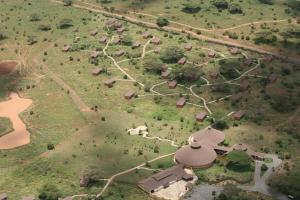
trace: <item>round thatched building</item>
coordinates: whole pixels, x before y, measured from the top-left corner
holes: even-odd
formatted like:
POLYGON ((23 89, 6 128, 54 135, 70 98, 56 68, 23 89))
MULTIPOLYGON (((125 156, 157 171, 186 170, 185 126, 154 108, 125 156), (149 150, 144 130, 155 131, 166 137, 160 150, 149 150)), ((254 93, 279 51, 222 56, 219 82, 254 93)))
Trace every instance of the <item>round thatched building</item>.
POLYGON ((209 146, 213 147, 220 143, 222 143, 225 139, 225 135, 223 132, 210 127, 205 129, 204 129, 197 132, 192 135, 190 139, 190 142, 198 142, 202 144, 202 145, 209 146))
POLYGON ((191 144, 180 149, 175 153, 175 161, 179 164, 183 165, 184 167, 199 168, 204 168, 208 167, 212 165, 217 156, 217 155, 213 148, 209 146, 202 145, 201 143, 197 142, 192 142, 191 144))

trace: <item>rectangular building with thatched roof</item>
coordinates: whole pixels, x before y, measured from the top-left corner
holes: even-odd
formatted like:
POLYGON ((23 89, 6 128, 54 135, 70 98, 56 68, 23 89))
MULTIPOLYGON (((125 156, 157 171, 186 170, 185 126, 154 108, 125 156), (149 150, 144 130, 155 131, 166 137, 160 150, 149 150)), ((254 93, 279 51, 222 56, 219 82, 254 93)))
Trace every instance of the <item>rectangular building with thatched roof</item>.
POLYGON ((114 86, 113 85, 117 82, 116 81, 114 78, 110 78, 112 79, 109 79, 105 81, 104 80, 104 85, 110 88, 114 86))
POLYGON ((160 190, 161 189, 169 187, 171 184, 179 181, 182 180, 188 181, 193 180, 193 176, 189 174, 187 174, 182 166, 178 165, 165 170, 158 173, 142 181, 138 184, 143 190, 149 193, 153 193, 160 190))
POLYGON ((129 91, 125 93, 124 98, 128 100, 132 99, 135 95, 135 91, 133 90, 129 90, 129 91))
POLYGON ((8 200, 8 197, 7 193, 4 193, 0 194, 0 200, 8 200))
POLYGON ((186 99, 183 97, 181 97, 177 102, 176 104, 177 108, 183 108, 186 103, 186 99))
POLYGON ((207 113, 205 112, 200 112, 196 114, 196 120, 199 122, 203 122, 206 117, 207 117, 207 113))

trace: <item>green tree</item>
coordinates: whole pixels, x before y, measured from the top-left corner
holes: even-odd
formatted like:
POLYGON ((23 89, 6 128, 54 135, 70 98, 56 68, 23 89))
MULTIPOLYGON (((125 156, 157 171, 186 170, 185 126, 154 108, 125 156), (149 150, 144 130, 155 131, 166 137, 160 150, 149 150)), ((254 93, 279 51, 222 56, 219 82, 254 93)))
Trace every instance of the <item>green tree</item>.
POLYGON ((40 21, 40 16, 38 14, 34 13, 30 15, 30 21, 40 21))
POLYGON ((127 46, 131 46, 133 42, 133 38, 129 35, 128 34, 124 36, 121 40, 122 44, 123 44, 127 46))
POLYGON ((220 74, 222 74, 225 78, 230 79, 231 79, 239 77, 240 74, 235 70, 240 68, 240 64, 238 60, 229 59, 231 60, 222 61, 218 63, 222 66, 220 66, 220 74))
POLYGON ((239 14, 243 13, 242 7, 238 4, 231 4, 229 7, 229 12, 232 14, 239 14))
POLYGON ((199 4, 200 3, 189 2, 182 5, 184 5, 184 6, 182 10, 183 11, 187 13, 195 13, 199 12, 201 8, 199 4))
POLYGON ((184 51, 180 48, 176 46, 171 46, 169 47, 168 47, 162 51, 160 59, 164 62, 167 63, 176 63, 178 62, 180 58, 184 57, 184 51))
POLYGON ((159 59, 152 57, 146 57, 148 58, 144 59, 143 64, 142 64, 146 72, 148 72, 156 74, 160 74, 163 68, 163 64, 160 59, 159 59))
POLYGON ((64 6, 71 6, 73 4, 73 0, 63 0, 64 6))
POLYGON ((213 0, 212 3, 216 8, 221 9, 227 9, 229 5, 229 3, 225 0, 213 0))
POLYGON ((247 171, 251 170, 252 159, 251 158, 246 152, 242 151, 231 151, 226 157, 227 162, 226 167, 229 169, 236 171, 247 171))
POLYGON ((0 32, 0 40, 2 40, 6 39, 6 35, 1 31, 0 32))
POLYGON ((163 26, 167 26, 169 23, 169 22, 166 18, 160 17, 158 17, 156 22, 158 26, 163 27, 163 26))
POLYGON ((70 19, 63 19, 59 22, 58 27, 60 29, 65 29, 70 27, 73 26, 73 21, 70 19))

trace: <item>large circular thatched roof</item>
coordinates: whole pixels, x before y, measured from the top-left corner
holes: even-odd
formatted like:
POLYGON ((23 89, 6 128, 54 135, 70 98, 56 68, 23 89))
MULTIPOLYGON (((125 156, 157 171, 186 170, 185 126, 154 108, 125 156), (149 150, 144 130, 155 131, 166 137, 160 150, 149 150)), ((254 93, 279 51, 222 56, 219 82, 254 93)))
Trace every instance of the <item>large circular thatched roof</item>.
POLYGON ((176 162, 185 166, 186 167, 199 168, 203 168, 208 167, 213 163, 217 156, 216 153, 212 147, 206 146, 198 142, 193 142, 188 146, 186 146, 178 150, 175 154, 175 158, 176 162))
POLYGON ((225 140, 225 135, 223 132, 210 127, 205 129, 204 129, 197 132, 192 135, 192 142, 198 142, 202 144, 202 145, 209 146, 213 147, 222 142, 225 140))

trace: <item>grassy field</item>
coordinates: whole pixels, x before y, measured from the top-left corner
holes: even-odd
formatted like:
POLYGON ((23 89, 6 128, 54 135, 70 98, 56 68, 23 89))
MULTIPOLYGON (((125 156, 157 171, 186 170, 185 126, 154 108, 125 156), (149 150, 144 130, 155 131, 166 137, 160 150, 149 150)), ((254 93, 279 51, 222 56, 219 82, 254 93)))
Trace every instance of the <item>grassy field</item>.
MULTIPOLYGON (((0 41, 0 60, 12 59, 21 61, 22 65, 12 74, 0 77, 0 99, 4 100, 10 91, 18 91, 21 95, 33 100, 33 106, 21 115, 31 134, 31 143, 23 147, 0 151, 0 193, 7 192, 11 199, 18 199, 22 196, 39 194, 39 189, 46 183, 57 185, 64 196, 82 193, 89 194, 98 194, 104 186, 105 181, 99 181, 88 188, 79 187, 80 177, 88 173, 96 174, 99 179, 106 179, 117 173, 146 162, 156 157, 175 152, 176 148, 165 142, 146 139, 140 136, 129 136, 126 130, 142 125, 148 125, 149 135, 171 140, 180 146, 185 144, 188 137, 194 132, 210 125, 212 118, 225 120, 231 128, 225 131, 229 144, 241 142, 249 144, 254 150, 278 153, 283 156, 287 154, 299 155, 297 134, 286 133, 286 127, 292 126, 299 130, 299 123, 295 122, 299 99, 299 67, 276 60, 271 63, 255 67, 261 55, 247 51, 235 56, 230 54, 226 47, 190 39, 184 35, 164 33, 156 30, 147 30, 162 40, 162 51, 171 45, 183 49, 186 43, 191 43, 193 47, 192 51, 183 51, 189 62, 184 67, 173 63, 168 65, 171 69, 181 70, 187 67, 197 66, 202 78, 194 82, 183 82, 174 89, 170 89, 160 75, 146 72, 144 68, 145 59, 160 60, 161 55, 151 51, 157 46, 150 43, 146 48, 145 57, 141 58, 144 46, 150 39, 143 39, 141 33, 148 29, 122 21, 126 29, 125 34, 130 35, 133 41, 141 41, 141 47, 134 49, 129 46, 111 43, 105 51, 113 56, 120 65, 121 71, 102 51, 106 46, 98 41, 101 36, 118 38, 116 31, 108 31, 105 23, 108 18, 98 14, 81 9, 66 7, 46 1, 36 1, 4 0, 0 8, 1 29, 8 38, 0 41), (223 64, 220 59, 233 60, 234 67, 242 74, 253 68, 246 78, 251 84, 250 89, 242 92, 243 97, 240 102, 233 104, 228 98, 224 100, 219 99, 239 92, 239 80, 232 81, 232 84, 223 83, 229 80, 223 76, 213 79, 209 77, 210 72, 221 70, 223 64), (288 96, 293 110, 279 114, 270 103, 279 92, 283 96, 288 96), (203 97, 212 113, 203 123, 196 122, 195 115, 201 111, 206 111, 203 100, 191 94, 190 87, 194 85, 193 91, 203 97), (234 122, 226 114, 243 108, 255 114, 245 118, 238 122, 234 122), (80 110, 69 90, 65 89, 65 85, 69 86, 86 105, 94 110, 84 111, 80 110), (188 93, 188 105, 181 109, 176 108, 176 102, 180 96, 188 93), (263 83, 271 73, 278 74, 278 82, 266 85, 263 83), (123 95, 130 89, 136 90, 137 97, 126 102, 123 95), (101 52, 97 64, 92 64, 89 58, 91 53, 97 50, 101 52), (64 29, 57 28, 63 19, 72 19, 72 26, 64 29), (92 76, 91 71, 96 66, 104 68, 108 71, 97 76, 92 76), (111 88, 107 88, 103 82, 110 78, 117 78, 116 84, 111 88), (242 65, 245 55, 253 59, 254 63, 250 66, 242 65), (82 48, 67 52, 61 52, 64 45, 82 48), (115 51, 122 49, 127 53, 120 57, 114 56, 115 51), (212 50, 218 52, 216 58, 210 58, 206 55, 212 50), (97 37, 90 36, 90 30, 98 29, 97 37), (144 88, 150 87, 161 95, 155 95, 144 88), (212 86, 219 84, 228 88, 217 90, 212 86), (50 31, 41 31, 41 24, 50 27, 50 31), (65 84, 59 83, 54 77, 60 78, 65 84), (124 75, 125 70, 134 80, 124 75), (37 43, 28 45, 33 39, 37 43), (49 145, 55 148, 49 151, 49 145), (153 151, 158 146, 158 152, 153 151)), ((143 11, 156 15, 162 14, 172 20, 188 20, 192 25, 210 28, 209 23, 216 28, 223 28, 251 21, 273 19, 274 15, 286 18, 291 17, 284 13, 280 0, 273 6, 259 6, 264 15, 258 16, 253 14, 256 4, 252 5, 249 1, 242 2, 250 7, 245 16, 237 15, 230 17, 226 11, 214 15, 215 10, 205 17, 203 11, 209 8, 209 3, 204 2, 201 11, 194 16, 181 12, 181 1, 173 1, 171 8, 166 8, 172 1, 164 1, 161 7, 154 9, 155 3, 150 3, 143 11), (174 19, 174 12, 178 13, 174 19), (221 24, 222 20, 229 18, 221 24)), ((148 195, 138 188, 136 183, 152 174, 153 170, 139 169, 116 178, 104 194, 104 199, 152 199, 148 195)), ((205 176, 207 181, 215 182, 220 175, 225 179, 235 179, 241 182, 249 182, 252 176, 251 172, 243 174, 228 170, 225 174, 223 166, 215 164, 212 168, 196 171, 200 177, 205 176)), ((148 167, 155 170, 168 168, 173 165, 173 156, 150 163, 148 167)), ((106 5, 124 8, 128 6, 126 1, 118 1, 106 5)), ((298 158, 292 158, 292 163, 298 158)))
POLYGON ((9 119, 8 118, 0 117, 0 137, 12 131, 13 130, 12 125, 9 119))

